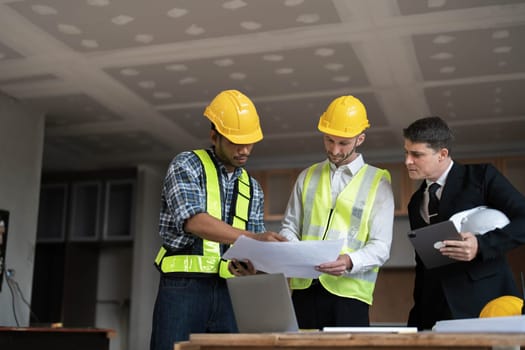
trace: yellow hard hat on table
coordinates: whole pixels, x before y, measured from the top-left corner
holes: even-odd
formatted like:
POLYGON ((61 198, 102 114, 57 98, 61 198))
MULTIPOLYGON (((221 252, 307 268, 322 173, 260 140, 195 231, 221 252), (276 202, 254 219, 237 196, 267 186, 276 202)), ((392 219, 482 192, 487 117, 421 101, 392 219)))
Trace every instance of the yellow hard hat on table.
POLYGON ((479 316, 480 318, 493 317, 513 316, 517 315, 521 315, 521 311, 523 306, 523 300, 515 296, 506 295, 494 299, 487 303, 481 311, 479 316))

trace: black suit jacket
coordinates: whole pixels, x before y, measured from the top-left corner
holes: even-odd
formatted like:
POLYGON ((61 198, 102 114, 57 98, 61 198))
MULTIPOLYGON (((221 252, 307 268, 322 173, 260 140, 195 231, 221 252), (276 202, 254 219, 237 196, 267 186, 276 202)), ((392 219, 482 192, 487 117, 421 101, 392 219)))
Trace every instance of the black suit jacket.
MULTIPOLYGON (((448 175, 441 195, 438 218, 440 222, 447 220, 455 213, 483 205, 500 210, 508 216, 510 223, 502 229, 496 229, 477 237, 479 250, 477 257, 469 262, 457 262, 437 268, 427 270, 416 253, 416 273, 414 291, 414 306, 410 312, 408 324, 423 329, 430 329, 440 318, 436 309, 436 301, 444 296, 444 301, 448 306, 452 319, 478 317, 481 310, 488 301, 503 295, 519 295, 512 273, 506 259, 506 252, 525 243, 525 199, 495 167, 489 164, 462 165, 455 162, 448 175)), ((408 206, 408 211, 411 228, 415 229, 427 225, 419 213, 425 188, 425 182, 413 195, 408 206)))

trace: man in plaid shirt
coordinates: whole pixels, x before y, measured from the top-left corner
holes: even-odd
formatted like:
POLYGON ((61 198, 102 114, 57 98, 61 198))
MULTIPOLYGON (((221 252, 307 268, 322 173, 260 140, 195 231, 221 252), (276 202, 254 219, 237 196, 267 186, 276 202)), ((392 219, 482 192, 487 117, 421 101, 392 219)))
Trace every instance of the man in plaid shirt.
MULTIPOLYGON (((189 333, 228 333, 238 331, 224 277, 231 277, 226 263, 219 257, 241 235, 264 241, 285 241, 283 237, 274 232, 266 232, 263 217, 263 192, 258 182, 246 173, 244 167, 256 142, 263 138, 256 109, 250 99, 237 90, 226 90, 218 94, 203 113, 211 122, 210 138, 213 146, 209 149, 182 152, 173 159, 167 172, 162 191, 159 230, 163 243, 155 262, 161 276, 154 312, 151 342, 151 350, 171 350, 175 342, 189 339, 189 333)), ((234 270, 236 261, 228 267, 234 270)))

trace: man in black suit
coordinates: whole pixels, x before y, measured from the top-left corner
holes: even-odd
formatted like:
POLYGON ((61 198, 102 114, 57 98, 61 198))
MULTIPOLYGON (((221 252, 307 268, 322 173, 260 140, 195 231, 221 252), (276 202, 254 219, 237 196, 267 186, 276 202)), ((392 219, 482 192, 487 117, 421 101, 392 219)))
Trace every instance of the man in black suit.
POLYGON ((417 326, 419 330, 431 329, 437 320, 468 318, 478 317, 481 310, 486 303, 495 298, 504 295, 520 296, 505 254, 510 250, 525 243, 525 197, 493 166, 489 164, 463 165, 453 161, 451 157, 451 146, 453 135, 447 124, 440 117, 428 117, 416 121, 404 130, 405 163, 410 178, 414 180, 423 180, 421 187, 413 194, 408 206, 408 211, 411 228, 415 229, 433 223, 447 220, 455 213, 480 206, 487 206, 501 211, 510 219, 510 223, 503 227, 489 231, 483 235, 476 235, 470 232, 462 232, 463 241, 444 241, 445 247, 440 248, 440 253, 458 261, 451 264, 431 269, 427 269, 416 253, 416 267, 415 284, 413 293, 414 305, 409 314, 408 326, 417 326), (436 194, 438 201, 437 208, 431 208, 430 219, 428 206, 429 198, 428 190, 434 182, 439 184, 436 194))

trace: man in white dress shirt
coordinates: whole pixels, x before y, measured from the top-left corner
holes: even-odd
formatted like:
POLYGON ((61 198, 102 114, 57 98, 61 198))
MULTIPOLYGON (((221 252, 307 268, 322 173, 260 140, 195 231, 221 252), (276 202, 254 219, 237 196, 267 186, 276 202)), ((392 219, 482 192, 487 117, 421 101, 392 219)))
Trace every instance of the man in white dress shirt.
POLYGON ((372 303, 374 289, 379 267, 383 265, 389 257, 391 244, 394 212, 394 201, 388 171, 368 165, 357 150, 365 141, 365 130, 370 126, 365 108, 361 101, 352 96, 342 96, 333 100, 319 121, 318 128, 322 133, 327 159, 311 166, 301 172, 291 194, 282 224, 281 234, 291 241, 346 239, 342 251, 335 261, 324 263, 316 267, 321 273, 319 280, 292 278, 290 284, 293 291, 292 297, 300 329, 319 329, 337 326, 369 326, 369 307, 372 303))

